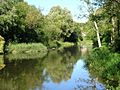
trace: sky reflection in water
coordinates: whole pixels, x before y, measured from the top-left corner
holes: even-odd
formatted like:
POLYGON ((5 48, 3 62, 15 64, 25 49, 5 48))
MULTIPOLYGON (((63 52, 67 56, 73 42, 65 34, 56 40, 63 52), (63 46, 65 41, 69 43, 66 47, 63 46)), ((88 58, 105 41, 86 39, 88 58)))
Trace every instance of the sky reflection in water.
MULTIPOLYGON (((47 81, 44 81, 42 86, 42 90, 97 90, 95 89, 100 90, 105 90, 105 87, 100 83, 96 81, 92 78, 91 78, 89 73, 86 67, 85 68, 85 64, 84 60, 80 59, 81 60, 78 60, 76 64, 75 63, 74 68, 70 79, 66 81, 64 80, 63 79, 60 83, 56 83, 51 80, 50 76, 47 77, 47 81), (93 86, 95 85, 96 87, 93 86)), ((37 87, 36 90, 39 90, 37 87)))

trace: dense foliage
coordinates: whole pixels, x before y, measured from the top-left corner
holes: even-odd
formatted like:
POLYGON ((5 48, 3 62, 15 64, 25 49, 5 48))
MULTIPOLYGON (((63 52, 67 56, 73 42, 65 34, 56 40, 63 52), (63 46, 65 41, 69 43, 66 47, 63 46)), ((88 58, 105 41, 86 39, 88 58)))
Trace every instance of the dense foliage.
POLYGON ((109 49, 105 47, 100 47, 102 48, 97 48, 92 51, 88 59, 87 61, 86 59, 87 64, 92 75, 99 79, 101 81, 105 84, 106 84, 106 88, 109 90, 119 90, 120 86, 120 62, 119 63, 120 58, 120 54, 116 53, 112 53, 109 49))
POLYGON ((33 6, 28 5, 27 3, 21 0, 1 0, 0 7, 0 35, 5 38, 6 43, 12 42, 19 43, 24 43, 39 42, 43 43, 45 45, 52 47, 56 47, 57 45, 57 41, 68 42, 72 42, 76 43, 81 36, 81 32, 80 29, 79 24, 73 21, 70 11, 64 8, 64 9, 58 6, 52 7, 50 11, 47 16, 42 15, 41 10, 38 9, 33 6))
POLYGON ((98 46, 97 40, 98 41, 96 32, 97 32, 95 28, 96 28, 93 22, 95 21, 97 24, 99 31, 100 39, 103 47, 103 45, 104 45, 113 47, 112 48, 112 50, 117 51, 119 52, 120 50, 119 46, 120 44, 120 36, 119 32, 120 28, 119 29, 120 25, 120 4, 119 0, 95 0, 92 2, 89 1, 91 0, 86 0, 86 1, 88 4, 90 11, 89 9, 90 13, 89 18, 89 22, 86 23, 83 28, 88 29, 85 31, 90 32, 89 35, 86 36, 94 41, 93 42, 94 46, 98 46))
POLYGON ((84 31, 84 32, 86 35, 86 39, 91 39, 93 42, 93 46, 96 47, 90 53, 90 54, 87 61, 86 59, 86 61, 90 71, 93 75, 94 76, 100 80, 106 85, 106 89, 111 90, 119 90, 120 88, 120 53, 119 55, 120 49, 120 0, 84 0, 85 1, 86 1, 89 8, 89 13, 90 13, 89 17, 89 21, 83 25, 84 31), (100 48, 96 48, 99 46, 98 40, 99 42, 99 38, 102 45, 100 48), (99 36, 100 38, 97 37, 99 36), (97 29, 96 27, 97 25, 97 29))

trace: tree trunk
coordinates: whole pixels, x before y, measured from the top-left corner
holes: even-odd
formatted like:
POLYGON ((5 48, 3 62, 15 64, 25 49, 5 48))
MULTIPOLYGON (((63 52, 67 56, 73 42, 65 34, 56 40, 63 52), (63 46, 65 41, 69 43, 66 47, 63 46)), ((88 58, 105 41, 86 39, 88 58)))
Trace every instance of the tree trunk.
POLYGON ((118 36, 120 36, 119 29, 120 31, 120 22, 118 18, 117 20, 117 26, 118 36))
MULTIPOLYGON (((94 24, 96 31, 97 36, 98 46, 101 47, 101 42, 99 33, 99 29, 96 21, 94 19, 94 24)), ((94 17, 96 14, 96 10, 94 13, 94 17)))
POLYGON ((115 17, 112 17, 112 28, 111 41, 112 45, 114 43, 115 35, 115 17))
POLYGON ((100 38, 99 31, 96 21, 94 21, 94 23, 96 31, 97 36, 98 46, 101 47, 101 43, 100 38))

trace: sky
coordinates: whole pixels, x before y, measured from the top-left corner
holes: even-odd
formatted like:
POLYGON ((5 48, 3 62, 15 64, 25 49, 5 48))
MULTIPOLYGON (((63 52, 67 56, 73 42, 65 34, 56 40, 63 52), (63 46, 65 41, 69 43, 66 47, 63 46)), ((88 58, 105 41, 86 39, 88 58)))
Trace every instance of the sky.
POLYGON ((72 16, 74 21, 79 22, 86 22, 87 20, 85 17, 81 18, 77 18, 81 16, 79 15, 83 15, 88 14, 87 10, 86 9, 87 5, 81 0, 23 0, 26 2, 30 5, 33 5, 37 7, 37 8, 41 8, 42 9, 42 13, 45 15, 47 15, 50 10, 53 6, 57 6, 58 5, 63 8, 66 8, 71 11, 72 16))

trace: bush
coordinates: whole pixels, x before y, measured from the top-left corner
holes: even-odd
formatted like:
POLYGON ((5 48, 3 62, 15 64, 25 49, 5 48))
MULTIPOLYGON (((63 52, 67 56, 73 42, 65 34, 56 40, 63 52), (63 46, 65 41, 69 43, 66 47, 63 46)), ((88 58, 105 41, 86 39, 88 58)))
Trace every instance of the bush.
POLYGON ((107 88, 109 89, 114 88, 116 90, 117 87, 118 89, 120 82, 120 54, 111 52, 107 47, 103 47, 99 48, 95 48, 90 54, 88 58, 88 60, 86 60, 88 66, 93 75, 101 79, 103 83, 104 82, 105 83, 107 88))
POLYGON ((93 49, 92 53, 91 54, 91 58, 95 58, 100 60, 107 59, 109 57, 110 51, 108 47, 99 47, 101 48, 97 48, 93 49))

